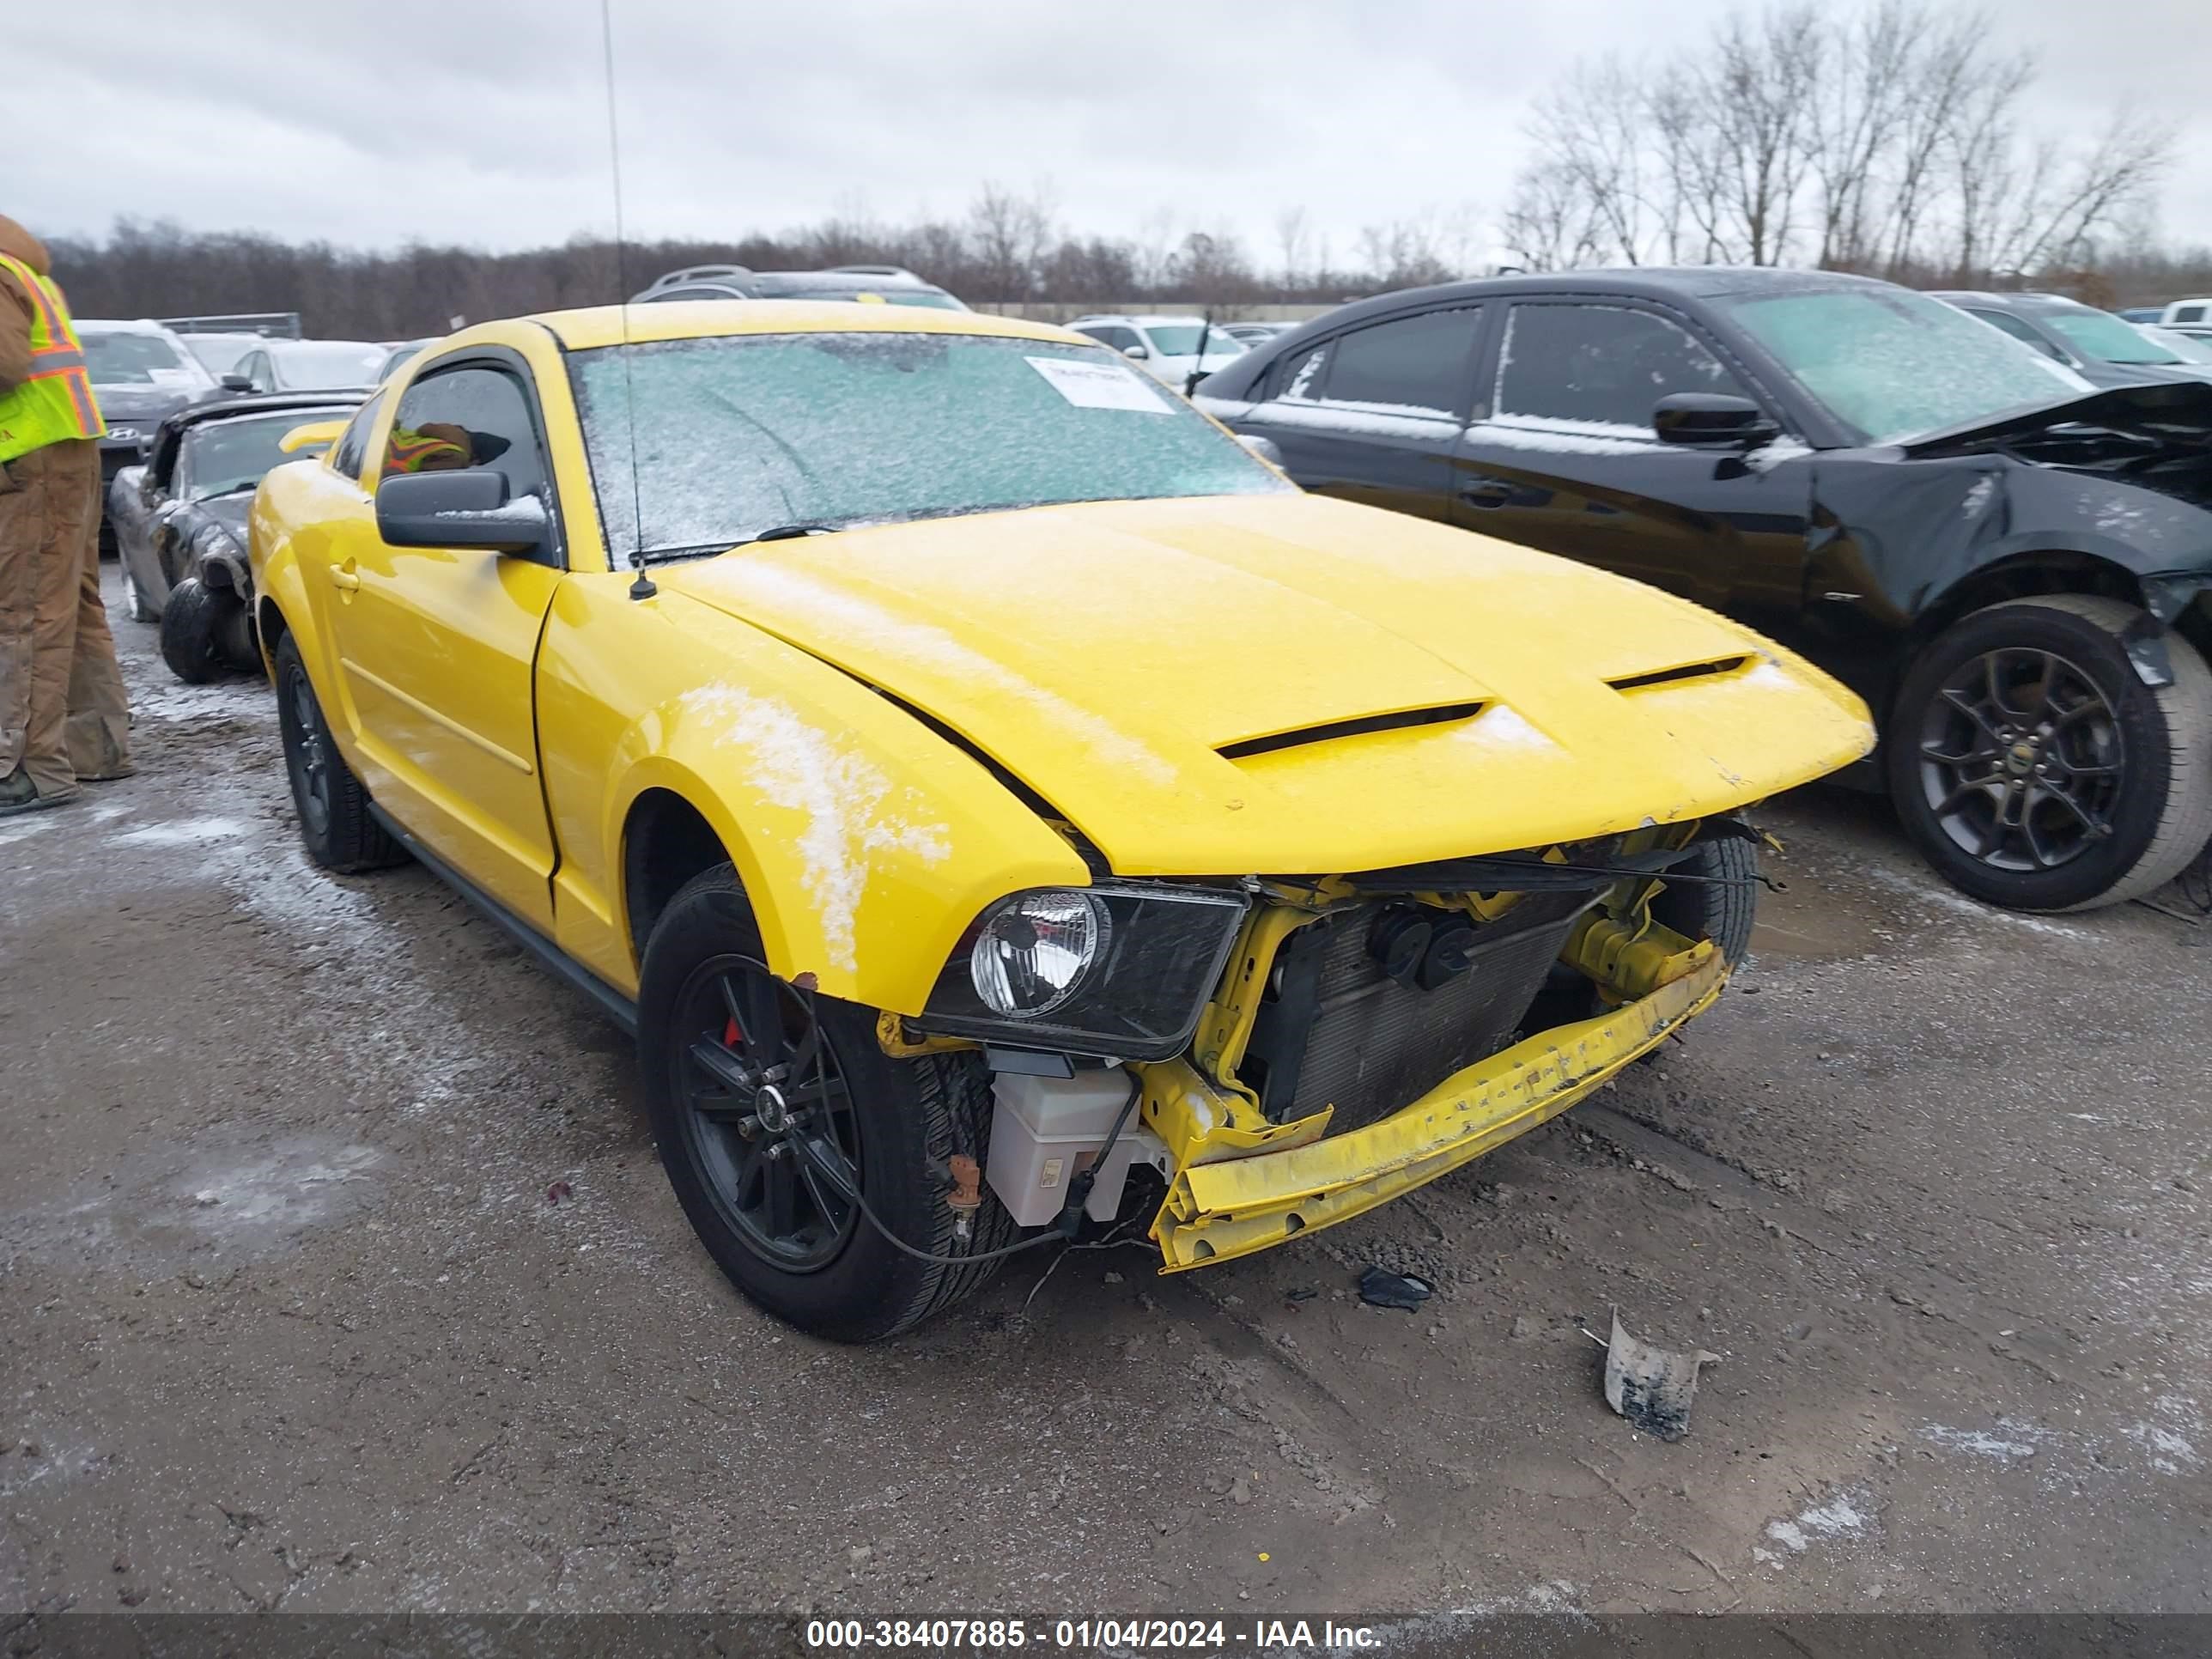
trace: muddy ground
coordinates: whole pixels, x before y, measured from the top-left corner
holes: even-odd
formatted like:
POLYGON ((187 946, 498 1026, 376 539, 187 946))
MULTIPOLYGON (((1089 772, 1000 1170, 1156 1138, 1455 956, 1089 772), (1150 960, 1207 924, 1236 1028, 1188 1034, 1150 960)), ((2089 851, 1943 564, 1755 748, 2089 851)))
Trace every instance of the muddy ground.
POLYGON ((1813 791, 1767 814, 1790 847, 1748 970, 1686 1042, 1564 1120, 1381 1213, 1261 1257, 1162 1281, 1134 1248, 1024 1259, 976 1301, 895 1345, 854 1352, 798 1337, 742 1303, 695 1247, 642 1132, 623 1041, 419 869, 334 880, 298 853, 264 688, 181 688, 150 654, 152 629, 118 621, 137 702, 140 774, 64 811, 1 823, 0 1609, 829 1609, 906 1613, 1507 1609, 2212 1609, 2212 1091, 2205 1078, 2212 933, 2142 908, 2044 921, 1991 913, 1936 884, 1876 804, 1813 791), (1680 1443, 1638 1435, 1601 1403, 1598 1330, 1613 1307, 1639 1335, 1718 1353, 1680 1443), (1413 1315, 1363 1307, 1350 1285, 1375 1261, 1431 1275, 1439 1294, 1413 1315))

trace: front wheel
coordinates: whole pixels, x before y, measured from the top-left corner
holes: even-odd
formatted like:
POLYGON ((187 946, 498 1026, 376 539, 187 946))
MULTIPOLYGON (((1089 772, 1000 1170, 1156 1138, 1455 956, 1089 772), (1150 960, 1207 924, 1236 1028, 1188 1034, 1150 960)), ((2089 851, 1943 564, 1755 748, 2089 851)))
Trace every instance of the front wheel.
MULTIPOLYGON (((188 684, 204 684, 233 672, 230 653, 226 647, 227 611, 237 606, 233 597, 210 589, 197 577, 188 577, 173 586, 160 619, 159 642, 163 659, 178 678, 188 684)), ((135 579, 125 577, 136 592, 135 579)))
POLYGON ((371 815, 369 794, 339 754, 293 635, 287 633, 276 647, 275 661, 280 733, 302 837, 309 855, 321 866, 343 874, 364 872, 404 861, 408 854, 371 815))
POLYGON ((2190 642, 2171 631, 2163 637, 2172 683, 2147 686, 2135 669, 2122 639, 2141 611, 2117 599, 2062 594, 2002 604, 1971 614, 1935 641, 1908 673, 1885 734, 1889 787, 1901 821, 1935 868, 1960 890, 1992 904, 2027 911, 2063 911, 2112 905, 2150 891, 2178 875, 2212 836, 2212 672, 2190 642))
POLYGON ((959 1152, 981 1160, 988 1142, 989 1079, 974 1055, 958 1053, 896 1060, 881 1051, 873 1013, 850 1003, 805 995, 769 972, 757 923, 728 863, 694 878, 667 905, 648 939, 641 980, 639 1050, 642 1082, 656 1146, 678 1200, 708 1252, 735 1285, 765 1310, 811 1334, 852 1343, 886 1338, 963 1297, 988 1280, 995 1261, 925 1262, 889 1243, 860 1203, 913 1248, 933 1256, 973 1257, 997 1249, 1013 1237, 1012 1219, 987 1188, 969 1240, 959 1241, 948 1199, 951 1158, 959 1152))

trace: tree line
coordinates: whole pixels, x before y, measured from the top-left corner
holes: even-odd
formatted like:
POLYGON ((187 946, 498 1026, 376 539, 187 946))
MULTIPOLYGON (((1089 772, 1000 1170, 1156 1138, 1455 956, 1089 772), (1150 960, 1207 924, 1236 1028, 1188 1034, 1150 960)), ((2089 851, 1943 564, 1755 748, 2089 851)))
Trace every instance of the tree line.
POLYGON ((2212 292, 2212 248, 2161 249, 2148 229, 2155 186, 2176 158, 2173 129, 2124 107, 2087 139, 2071 143, 2032 131, 2024 102, 2037 70, 2033 55, 2004 49, 1988 15, 1896 0, 1852 11, 1781 0, 1760 12, 1735 14, 1673 56, 1632 64, 1610 55, 1581 61, 1536 101, 1528 125, 1532 156, 1494 216, 1465 204, 1366 226, 1340 249, 1296 205, 1278 212, 1261 256, 1228 228, 1192 228, 1163 210, 1124 237, 1070 230, 1050 189, 984 185, 960 215, 898 224, 838 215, 784 234, 626 244, 582 234, 558 246, 507 252, 425 244, 380 252, 121 220, 105 238, 53 240, 55 268, 79 316, 120 317, 296 310, 310 335, 381 340, 437 334, 464 320, 617 301, 669 269, 719 262, 777 270, 866 263, 899 264, 981 307, 1201 306, 1223 317, 1262 303, 1317 305, 1494 270, 1666 263, 1796 264, 1864 272, 1923 286, 2049 287, 2106 306, 2212 292))

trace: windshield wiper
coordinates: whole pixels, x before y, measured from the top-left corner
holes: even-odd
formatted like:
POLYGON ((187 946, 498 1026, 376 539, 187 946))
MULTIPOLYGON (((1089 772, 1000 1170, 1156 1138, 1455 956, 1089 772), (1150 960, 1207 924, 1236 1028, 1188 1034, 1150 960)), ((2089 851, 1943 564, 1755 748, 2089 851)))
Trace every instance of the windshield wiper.
POLYGON ((732 541, 664 547, 647 550, 637 556, 646 563, 721 554, 746 545, 834 532, 837 526, 821 524, 806 523, 782 525, 732 541))
POLYGON ((778 526, 743 538, 732 545, 737 546, 797 538, 814 535, 832 533, 836 526, 816 523, 793 523, 778 526))

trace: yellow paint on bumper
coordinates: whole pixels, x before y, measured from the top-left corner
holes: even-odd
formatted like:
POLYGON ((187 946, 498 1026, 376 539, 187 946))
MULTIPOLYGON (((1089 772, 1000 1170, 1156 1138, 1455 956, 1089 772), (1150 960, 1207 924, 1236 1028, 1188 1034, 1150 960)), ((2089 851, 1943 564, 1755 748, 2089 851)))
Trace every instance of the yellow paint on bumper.
POLYGON ((1567 1109, 1715 1001, 1729 976, 1725 960, 1708 945, 1707 959, 1678 979, 1600 1017, 1551 1029, 1455 1073, 1428 1094, 1373 1124, 1294 1148, 1186 1167, 1176 1175, 1153 1230, 1167 1272, 1178 1271, 1258 1251, 1354 1216, 1440 1176, 1567 1109))

